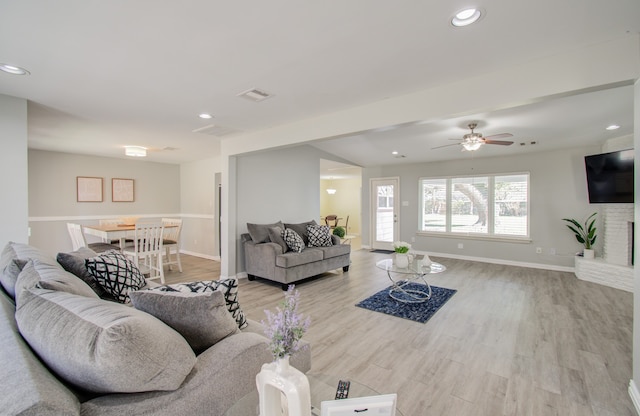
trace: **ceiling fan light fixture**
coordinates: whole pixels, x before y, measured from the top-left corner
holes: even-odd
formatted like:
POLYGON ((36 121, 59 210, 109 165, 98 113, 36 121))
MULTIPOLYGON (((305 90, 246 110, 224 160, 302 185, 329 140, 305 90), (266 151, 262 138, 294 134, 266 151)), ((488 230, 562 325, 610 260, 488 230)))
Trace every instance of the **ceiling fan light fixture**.
POLYGON ((326 191, 328 194, 332 195, 336 193, 337 191, 336 189, 332 188, 327 188, 326 191))
POLYGON ((482 143, 481 141, 469 141, 467 142, 463 142, 462 145, 467 151, 473 151, 477 150, 481 147, 482 143))
POLYGON ((451 20, 451 24, 456 27, 462 27, 467 26, 479 20, 482 15, 481 9, 472 8, 468 8, 462 10, 455 14, 451 20))
POLYGON ((147 155, 147 150, 145 147, 137 146, 125 146, 125 154, 126 156, 135 157, 146 157, 147 155))

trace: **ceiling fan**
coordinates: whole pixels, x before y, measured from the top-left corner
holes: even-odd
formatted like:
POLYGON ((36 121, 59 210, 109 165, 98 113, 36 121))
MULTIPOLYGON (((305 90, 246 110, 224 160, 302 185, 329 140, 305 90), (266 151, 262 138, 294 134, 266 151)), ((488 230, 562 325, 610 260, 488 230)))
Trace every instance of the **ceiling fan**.
MULTIPOLYGON (((436 149, 449 146, 459 145, 463 146, 463 150, 474 151, 480 148, 484 144, 488 144, 503 145, 507 146, 514 143, 511 141, 507 141, 495 140, 493 139, 512 137, 513 135, 509 133, 504 133, 483 137, 481 133, 473 132, 477 125, 478 124, 474 122, 467 124, 472 133, 465 134, 459 144, 458 143, 440 146, 431 149, 436 149)), ((449 139, 452 140, 459 140, 457 139, 449 139)))

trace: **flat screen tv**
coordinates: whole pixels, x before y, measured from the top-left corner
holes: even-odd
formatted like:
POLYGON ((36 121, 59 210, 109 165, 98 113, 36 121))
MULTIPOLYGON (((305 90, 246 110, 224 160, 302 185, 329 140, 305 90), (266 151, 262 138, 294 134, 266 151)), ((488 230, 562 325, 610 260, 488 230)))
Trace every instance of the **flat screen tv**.
POLYGON ((585 162, 589 201, 591 203, 634 203, 634 149, 585 156, 585 162))

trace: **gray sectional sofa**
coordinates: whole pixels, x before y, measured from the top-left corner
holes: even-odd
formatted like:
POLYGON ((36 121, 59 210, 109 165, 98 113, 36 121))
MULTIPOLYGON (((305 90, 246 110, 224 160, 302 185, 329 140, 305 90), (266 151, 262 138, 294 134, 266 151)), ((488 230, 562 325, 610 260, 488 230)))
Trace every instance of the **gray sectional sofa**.
MULTIPOLYGON (((202 415, 221 415, 238 400, 255 388, 255 377, 262 365, 272 360, 267 339, 263 336, 261 324, 248 320, 248 328, 239 330, 223 303, 224 311, 218 313, 232 320, 232 332, 201 352, 192 350, 191 345, 179 332, 152 315, 127 305, 102 299, 82 280, 62 268, 56 261, 30 245, 8 243, 0 256, 0 367, 0 380, 5 390, 0 398, 0 413, 4 415, 202 415)), ((292 365, 305 372, 310 369, 310 349, 306 348, 291 358, 292 365)))
POLYGON ((336 269, 342 268, 345 273, 349 270, 351 245, 341 244, 339 236, 331 235, 331 244, 320 247, 309 247, 310 237, 308 231, 308 225, 317 226, 316 222, 312 220, 302 223, 292 224, 279 222, 268 224, 247 224, 248 233, 241 234, 241 239, 244 249, 245 269, 249 280, 253 280, 258 277, 280 283, 283 290, 286 290, 289 284, 336 269), (282 238, 278 238, 279 230, 292 229, 303 239, 304 248, 300 253, 290 249, 282 238))

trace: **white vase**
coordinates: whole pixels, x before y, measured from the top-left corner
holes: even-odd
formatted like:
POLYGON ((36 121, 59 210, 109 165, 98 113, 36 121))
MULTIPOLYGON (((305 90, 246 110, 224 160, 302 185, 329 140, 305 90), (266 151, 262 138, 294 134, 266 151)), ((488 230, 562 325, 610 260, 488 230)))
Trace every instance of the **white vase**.
POLYGON ((595 257, 595 251, 592 249, 584 249, 583 252, 583 257, 586 259, 594 259, 595 257))
POLYGON ((395 261, 396 267, 400 268, 404 268, 408 267, 409 263, 409 258, 407 254, 400 253, 396 253, 395 257, 395 261))
POLYGON ((259 397, 260 416, 279 416, 283 415, 294 416, 311 416, 310 389, 308 380, 304 373, 289 365, 289 355, 279 359, 274 362, 263 365, 261 370, 256 377, 256 381, 259 397))
POLYGON ((428 255, 425 254, 422 260, 422 266, 425 267, 430 267, 432 263, 432 262, 428 255))

